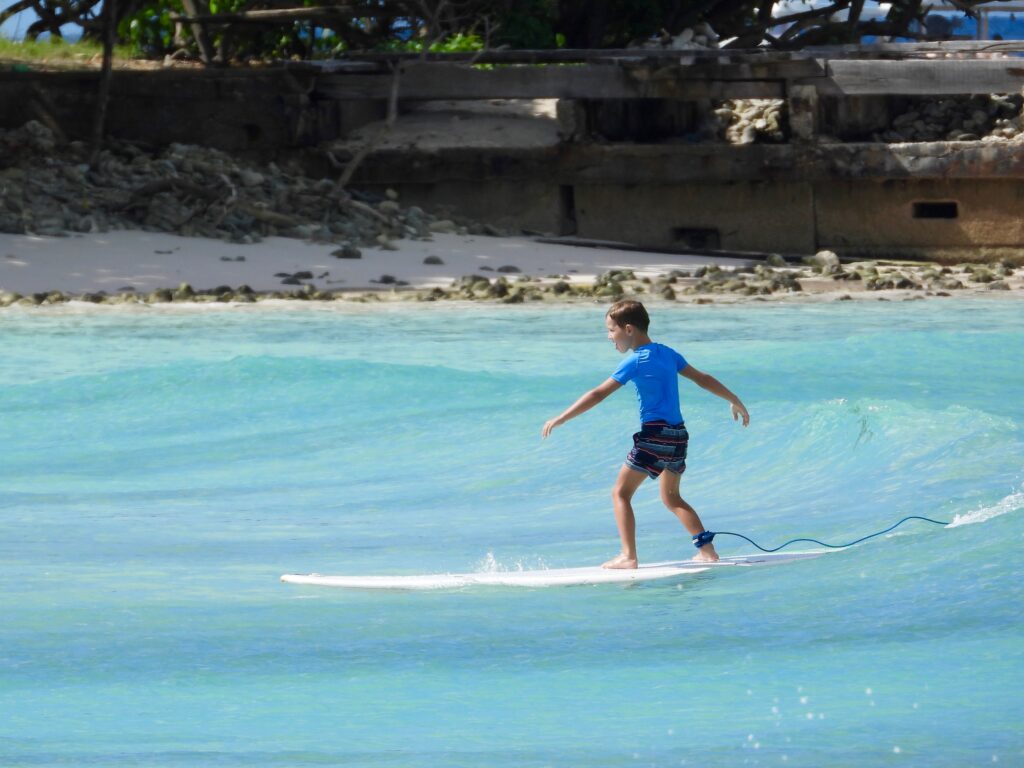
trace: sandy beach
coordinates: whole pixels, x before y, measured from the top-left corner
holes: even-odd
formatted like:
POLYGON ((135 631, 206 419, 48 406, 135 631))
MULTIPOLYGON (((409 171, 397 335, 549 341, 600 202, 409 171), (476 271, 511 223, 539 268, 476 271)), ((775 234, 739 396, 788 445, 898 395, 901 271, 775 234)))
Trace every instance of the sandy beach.
MULTIPOLYGON (((773 271, 752 260, 714 256, 671 254, 542 243, 528 237, 497 237, 437 233, 429 240, 395 240, 391 249, 364 248, 359 258, 338 258, 338 245, 271 236, 256 244, 235 244, 218 240, 139 231, 114 231, 100 234, 75 234, 64 237, 0 234, 0 292, 10 298, 15 295, 25 297, 24 303, 54 303, 85 294, 103 297, 144 297, 158 290, 174 291, 186 282, 196 294, 216 294, 246 286, 256 295, 285 298, 299 291, 322 298, 349 299, 367 295, 383 298, 415 298, 433 290, 436 298, 471 298, 444 294, 457 281, 473 276, 527 286, 534 292, 526 298, 564 299, 589 298, 587 291, 609 273, 626 272, 625 293, 645 293, 680 301, 827 300, 842 298, 911 298, 929 295, 1023 295, 1024 280, 1012 270, 993 279, 946 268, 942 283, 927 284, 927 271, 935 265, 879 266, 882 275, 917 276, 915 285, 873 290, 853 271, 840 276, 816 274, 809 266, 790 265, 775 272, 789 280, 789 289, 767 292, 742 284, 730 284, 728 279, 762 277, 773 271), (705 269, 717 272, 722 287, 699 279, 705 269), (959 281, 960 290, 940 290, 959 281), (550 290, 559 282, 573 289, 550 290), (56 291, 64 298, 45 298, 56 291)), ((493 291, 472 298, 496 299, 493 291)), ((615 298, 607 292, 599 298, 615 298)))
POLYGON ((592 283, 596 276, 613 269, 633 269, 638 276, 655 276, 676 269, 689 269, 714 263, 726 266, 741 266, 753 263, 745 260, 562 246, 538 243, 530 238, 435 234, 431 241, 403 240, 394 242, 397 250, 363 249, 362 259, 342 259, 331 255, 338 244, 309 242, 275 236, 251 245, 159 233, 119 231, 101 234, 48 237, 0 234, 0 290, 29 294, 48 291, 113 293, 123 291, 145 292, 189 282, 195 289, 247 285, 257 292, 293 289, 280 275, 310 272, 314 277, 301 281, 331 291, 371 290, 386 287, 379 279, 388 275, 417 289, 449 286, 454 279, 470 274, 521 274, 538 277, 564 273, 571 282, 592 283), (431 255, 444 261, 437 265, 423 263, 431 255))

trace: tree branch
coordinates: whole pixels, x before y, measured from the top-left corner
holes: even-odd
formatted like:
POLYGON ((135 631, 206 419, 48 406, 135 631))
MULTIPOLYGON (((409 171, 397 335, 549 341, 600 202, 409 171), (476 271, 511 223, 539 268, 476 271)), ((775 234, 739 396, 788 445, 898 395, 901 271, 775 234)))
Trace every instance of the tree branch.
POLYGON ((390 132, 396 121, 401 68, 401 63, 392 64, 393 77, 389 96, 387 114, 385 122, 364 145, 348 163, 342 173, 335 188, 339 193, 346 187, 358 167, 363 161, 390 132))
POLYGON ((20 0, 17 2, 0 12, 0 24, 2 24, 12 17, 32 7, 32 0, 20 0))

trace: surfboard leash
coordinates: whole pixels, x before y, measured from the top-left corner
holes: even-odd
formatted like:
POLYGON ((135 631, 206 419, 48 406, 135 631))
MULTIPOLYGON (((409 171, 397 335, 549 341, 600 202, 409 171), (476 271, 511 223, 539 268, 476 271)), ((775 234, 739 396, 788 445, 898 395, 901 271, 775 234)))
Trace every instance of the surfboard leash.
POLYGON ((717 532, 705 531, 693 537, 693 543, 698 549, 706 544, 711 542, 715 536, 726 535, 738 537, 745 540, 761 551, 768 553, 776 552, 792 544, 800 542, 811 542, 830 549, 841 549, 850 547, 875 537, 883 535, 893 530, 909 520, 919 520, 943 526, 949 525, 951 523, 920 516, 913 515, 904 518, 888 528, 868 535, 844 544, 830 544, 811 538, 795 538, 774 548, 765 548, 750 538, 740 533, 721 531, 717 532))

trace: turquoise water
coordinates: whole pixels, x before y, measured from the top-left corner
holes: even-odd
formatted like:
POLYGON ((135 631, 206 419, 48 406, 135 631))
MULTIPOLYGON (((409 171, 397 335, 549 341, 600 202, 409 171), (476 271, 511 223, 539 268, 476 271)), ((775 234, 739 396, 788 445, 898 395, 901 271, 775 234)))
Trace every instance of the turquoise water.
MULTIPOLYGON (((712 529, 741 531, 770 546, 799 535, 847 541, 914 513, 959 522, 950 528, 914 523, 852 550, 776 568, 710 573, 649 585, 419 593, 355 593, 282 585, 281 572, 414 573, 597 564, 619 548, 607 495, 634 428, 636 401, 627 389, 540 442, 540 425, 612 371, 620 358, 604 336, 602 308, 404 308, 199 311, 0 312, 0 592, 0 766, 441 766, 1024 765, 1024 660, 1022 530, 1024 304, 1010 300, 657 308, 651 332, 741 394, 753 414, 749 430, 731 422, 726 404, 688 384, 681 399, 692 438, 683 492, 712 529)), ((649 561, 689 556, 693 549, 650 485, 637 494, 640 557, 649 561)), ((753 551, 740 540, 718 540, 724 555, 753 551)))

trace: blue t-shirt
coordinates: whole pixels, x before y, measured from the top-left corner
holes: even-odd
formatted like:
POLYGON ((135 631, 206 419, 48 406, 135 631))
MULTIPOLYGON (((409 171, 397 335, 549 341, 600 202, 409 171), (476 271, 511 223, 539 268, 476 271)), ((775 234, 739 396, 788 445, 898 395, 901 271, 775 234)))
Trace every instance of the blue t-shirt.
POLYGON ((679 406, 678 375, 688 364, 681 354, 667 346, 655 342, 637 348, 629 353, 612 375, 613 379, 623 385, 632 380, 635 386, 640 407, 640 418, 642 423, 661 420, 673 425, 683 422, 679 406))

